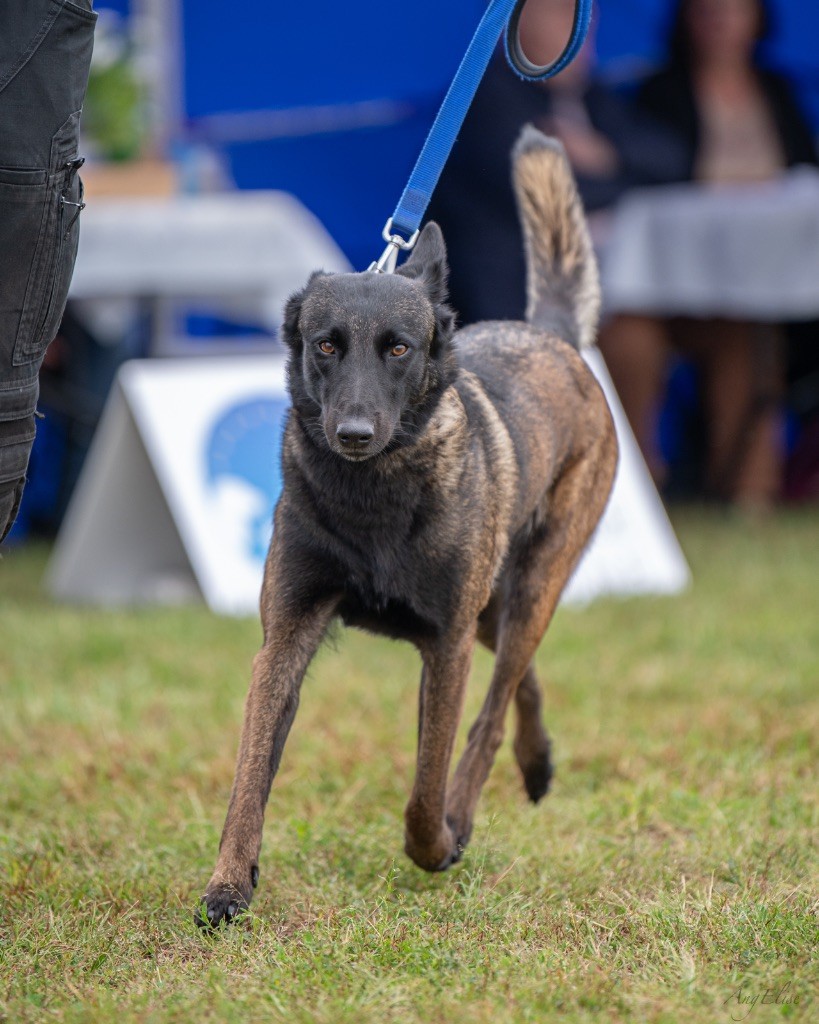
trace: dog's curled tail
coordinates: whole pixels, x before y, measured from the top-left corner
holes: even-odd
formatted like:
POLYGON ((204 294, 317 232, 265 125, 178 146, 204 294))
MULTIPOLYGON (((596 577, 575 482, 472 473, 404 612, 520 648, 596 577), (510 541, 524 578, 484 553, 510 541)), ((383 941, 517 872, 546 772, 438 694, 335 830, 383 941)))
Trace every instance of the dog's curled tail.
POLYGON ((513 179, 525 243, 527 272, 527 303, 526 318, 529 323, 555 332, 578 348, 593 344, 599 316, 600 292, 597 265, 582 206, 570 165, 560 142, 527 125, 523 130, 513 151, 513 179))

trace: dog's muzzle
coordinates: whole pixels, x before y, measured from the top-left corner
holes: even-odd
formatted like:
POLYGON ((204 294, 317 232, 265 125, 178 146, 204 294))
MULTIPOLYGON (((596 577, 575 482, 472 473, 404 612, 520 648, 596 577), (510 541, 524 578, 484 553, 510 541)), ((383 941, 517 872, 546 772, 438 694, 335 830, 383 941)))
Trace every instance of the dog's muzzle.
POLYGON ((375 452, 371 451, 371 444, 375 435, 375 425, 370 421, 363 418, 349 418, 341 421, 336 428, 335 436, 339 453, 348 458, 355 459, 365 458, 375 452))

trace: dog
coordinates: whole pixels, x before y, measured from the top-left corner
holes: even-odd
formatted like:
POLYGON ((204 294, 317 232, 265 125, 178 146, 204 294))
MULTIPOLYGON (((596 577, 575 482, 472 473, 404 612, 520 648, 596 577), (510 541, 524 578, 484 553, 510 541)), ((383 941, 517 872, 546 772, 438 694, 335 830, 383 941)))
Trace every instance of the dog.
POLYGON ((503 736, 506 707, 515 705, 514 753, 530 800, 543 797, 551 780, 550 743, 541 719, 541 696, 532 661, 563 589, 606 504, 615 472, 618 446, 604 394, 577 351, 594 339, 599 306, 597 269, 574 179, 560 144, 527 127, 513 153, 513 175, 527 255, 527 323, 485 322, 454 332, 454 314, 447 304, 445 245, 437 224, 426 224, 408 261, 392 273, 315 274, 286 304, 282 335, 289 349, 288 382, 292 402, 283 439, 283 491, 277 506, 260 601, 264 640, 254 661, 235 776, 215 870, 196 915, 200 926, 215 927, 246 909, 256 886, 265 806, 296 711, 302 679, 332 620, 413 642, 422 656, 416 777, 405 813, 405 851, 426 871, 442 871, 461 858, 471 834, 477 800, 503 736), (489 691, 449 785, 451 756, 476 640, 496 653, 489 691))

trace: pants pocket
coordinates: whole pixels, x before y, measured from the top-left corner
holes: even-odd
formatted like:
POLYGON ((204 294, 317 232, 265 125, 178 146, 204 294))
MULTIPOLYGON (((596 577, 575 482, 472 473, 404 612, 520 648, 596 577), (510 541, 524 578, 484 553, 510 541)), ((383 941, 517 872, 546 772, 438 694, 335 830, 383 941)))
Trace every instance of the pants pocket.
POLYGON ((0 483, 0 544, 4 540, 14 523, 20 505, 24 483, 21 479, 13 483, 5 484, 0 483))
POLYGON ((14 250, 0 254, 0 288, 4 294, 0 299, 0 315, 17 316, 17 323, 11 327, 10 336, 15 337, 12 365, 19 366, 40 360, 57 331, 66 301, 78 245, 80 212, 83 207, 82 184, 77 172, 83 161, 76 156, 79 113, 75 113, 62 127, 51 142, 54 156, 49 173, 23 172, 18 169, 0 169, 0 209, 9 216, 2 234, 7 230, 16 242, 14 250), (46 178, 39 183, 21 183, 20 178, 26 173, 46 178), (23 296, 21 305, 14 295, 23 296))
POLYGON ((57 235, 53 270, 50 275, 51 285, 47 300, 43 304, 44 311, 42 325, 33 346, 35 359, 51 343, 59 328, 67 299, 78 247, 80 214, 84 206, 84 189, 77 171, 83 160, 76 160, 70 170, 70 179, 60 193, 57 217, 57 235))

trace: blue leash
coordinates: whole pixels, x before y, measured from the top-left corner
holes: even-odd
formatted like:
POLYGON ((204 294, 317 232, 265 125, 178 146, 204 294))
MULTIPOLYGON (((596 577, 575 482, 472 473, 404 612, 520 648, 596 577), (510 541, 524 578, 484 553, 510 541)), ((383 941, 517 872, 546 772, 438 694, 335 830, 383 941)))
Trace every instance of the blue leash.
POLYGON ((404 191, 392 216, 387 222, 382 235, 388 246, 379 260, 370 266, 371 271, 390 273, 394 270, 398 251, 411 249, 417 239, 421 223, 432 194, 502 31, 506 25, 505 48, 507 60, 513 70, 524 80, 541 81, 550 78, 565 68, 575 57, 585 41, 591 20, 593 0, 575 0, 575 14, 570 38, 560 56, 548 65, 535 65, 524 55, 519 38, 519 21, 527 0, 491 0, 470 43, 435 119, 404 191))

